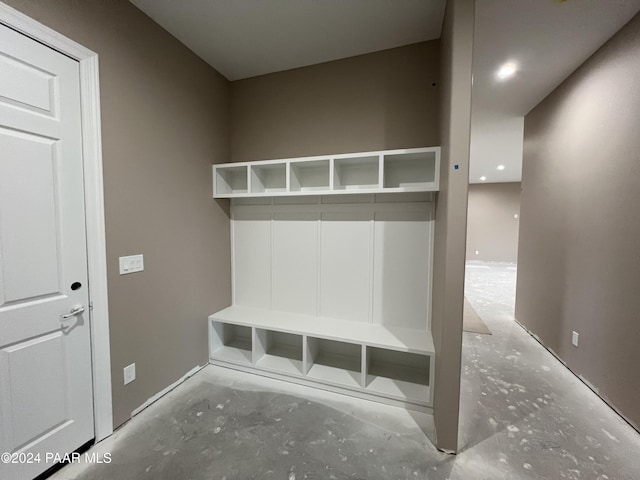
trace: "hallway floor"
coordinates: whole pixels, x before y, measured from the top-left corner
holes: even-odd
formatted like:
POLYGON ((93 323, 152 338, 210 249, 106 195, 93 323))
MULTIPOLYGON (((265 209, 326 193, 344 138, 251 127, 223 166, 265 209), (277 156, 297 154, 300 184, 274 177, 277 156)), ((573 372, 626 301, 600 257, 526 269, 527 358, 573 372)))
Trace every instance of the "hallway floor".
POLYGON ((461 416, 461 453, 456 456, 446 455, 433 448, 433 424, 431 416, 211 366, 207 367, 134 418, 111 437, 91 449, 96 453, 111 453, 112 463, 99 465, 73 464, 53 475, 53 480, 144 479, 193 480, 298 479, 424 479, 445 480, 514 479, 637 480, 640 476, 640 436, 513 320, 513 295, 516 270, 511 264, 468 264, 466 296, 494 335, 464 334, 461 416))

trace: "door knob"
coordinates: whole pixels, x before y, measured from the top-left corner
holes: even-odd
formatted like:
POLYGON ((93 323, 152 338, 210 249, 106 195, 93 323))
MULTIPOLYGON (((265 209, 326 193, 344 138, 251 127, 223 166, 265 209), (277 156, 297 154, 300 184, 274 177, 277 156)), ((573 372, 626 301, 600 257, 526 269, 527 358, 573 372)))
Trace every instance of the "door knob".
POLYGON ((70 318, 81 314, 85 311, 85 307, 82 305, 75 305, 70 311, 68 314, 65 314, 61 316, 62 321, 70 318))

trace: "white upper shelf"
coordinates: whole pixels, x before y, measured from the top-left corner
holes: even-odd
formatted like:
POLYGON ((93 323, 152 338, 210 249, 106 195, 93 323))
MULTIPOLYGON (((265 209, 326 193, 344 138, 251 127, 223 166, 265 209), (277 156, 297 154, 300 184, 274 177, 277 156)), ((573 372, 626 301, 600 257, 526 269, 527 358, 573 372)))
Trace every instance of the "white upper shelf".
POLYGON ((213 165, 213 198, 228 198, 270 196, 329 195, 334 194, 405 192, 422 192, 437 191, 439 187, 440 159, 440 147, 419 148, 297 158, 213 165))

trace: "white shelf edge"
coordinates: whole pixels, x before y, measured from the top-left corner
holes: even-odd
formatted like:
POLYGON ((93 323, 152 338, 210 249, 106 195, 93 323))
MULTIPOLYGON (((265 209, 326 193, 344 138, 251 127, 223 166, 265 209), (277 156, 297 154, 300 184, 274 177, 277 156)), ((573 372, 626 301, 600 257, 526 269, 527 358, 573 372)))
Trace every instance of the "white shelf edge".
POLYGON ((213 321, 277 331, 342 342, 359 344, 403 352, 431 356, 435 356, 435 350, 431 333, 425 330, 414 330, 397 327, 388 327, 370 323, 339 320, 329 318, 295 314, 247 307, 232 306, 215 313, 209 316, 209 321, 213 321))
POLYGON ((415 192, 429 192, 438 191, 439 185, 440 159, 440 146, 430 147, 349 153, 344 154, 295 158, 219 164, 213 164, 213 198, 237 198, 262 197, 320 195, 342 195, 415 192), (384 188, 384 157, 390 155, 396 155, 420 153, 428 153, 435 152, 435 181, 426 186, 412 187, 398 187, 384 188), (379 185, 373 188, 334 189, 334 176, 335 170, 334 164, 336 160, 378 156, 379 185), (330 184, 328 189, 311 191, 291 190, 290 174, 291 164, 315 161, 330 161, 330 184), (270 192, 252 192, 251 168, 270 165, 281 165, 285 166, 286 185, 284 191, 270 192), (246 167, 248 179, 248 192, 236 193, 216 193, 216 171, 220 169, 246 167))

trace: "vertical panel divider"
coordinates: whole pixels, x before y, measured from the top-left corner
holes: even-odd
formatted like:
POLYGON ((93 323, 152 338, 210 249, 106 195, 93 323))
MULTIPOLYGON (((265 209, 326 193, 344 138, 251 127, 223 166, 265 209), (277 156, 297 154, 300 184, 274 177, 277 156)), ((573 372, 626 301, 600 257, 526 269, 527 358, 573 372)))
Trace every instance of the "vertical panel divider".
POLYGON ((321 257, 322 247, 322 209, 320 206, 318 210, 317 225, 317 248, 316 252, 317 260, 317 279, 316 312, 316 316, 321 316, 322 313, 321 308, 322 291, 321 287, 322 271, 322 261, 321 257))
POLYGON ((429 356, 429 376, 428 380, 429 386, 429 397, 428 401, 429 405, 433 405, 434 395, 434 391, 435 369, 435 354, 429 356))
POLYGON ((251 327, 251 336, 252 358, 252 364, 254 365, 257 363, 258 359, 258 354, 259 350, 258 341, 257 334, 258 336, 257 328, 255 327, 251 327))
POLYGON ((274 258, 275 248, 274 243, 275 235, 274 231, 275 225, 275 199, 273 196, 270 200, 271 207, 270 218, 270 281, 270 310, 273 310, 275 302, 274 303, 275 289, 275 263, 274 258))
POLYGON ((235 224, 235 200, 231 198, 230 211, 230 236, 231 258, 231 287, 232 305, 236 305, 236 280, 235 251, 235 230, 234 232, 235 224))
POLYGON ((329 183, 329 190, 332 191, 334 190, 334 180, 335 174, 334 176, 335 163, 334 158, 330 158, 330 163, 329 176, 330 174, 329 183))
POLYGON ((367 379, 369 367, 369 363, 370 357, 368 345, 364 344, 362 346, 362 355, 361 374, 362 372, 361 381, 361 386, 364 390, 367 385, 367 379))
POLYGON ((305 334, 305 350, 303 354, 305 361, 304 368, 304 375, 307 375, 314 363, 316 358, 317 352, 317 341, 314 337, 310 337, 305 334))
POLYGON ((319 317, 320 311, 320 289, 321 249, 321 210, 319 207, 316 213, 316 276, 315 315, 319 317))
MULTIPOLYGON (((375 253, 375 202, 372 206, 370 213, 371 217, 369 221, 370 225, 369 231, 370 239, 369 246, 370 250, 369 273, 369 300, 368 305, 369 311, 368 313, 369 323, 373 325, 375 307, 374 303, 375 277, 375 260, 376 262, 375 253)), ((374 197, 374 203, 375 201, 375 195, 374 197)))
POLYGON ((291 187, 290 189, 291 181, 291 161, 287 160, 285 163, 285 192, 291 192, 291 187))
MULTIPOLYGON (((429 287, 426 293, 427 295, 427 331, 431 332, 432 312, 433 291, 432 284, 433 286, 434 253, 435 231, 435 204, 432 200, 429 205, 429 235, 428 258, 429 262, 428 281, 429 287)), ((431 366, 434 362, 432 360, 430 364, 431 366)), ((430 376, 430 383, 432 380, 430 376)))
POLYGON ((308 366, 309 360, 309 356, 308 339, 307 335, 303 334, 302 337, 302 344, 303 356, 302 363, 303 361, 302 371, 302 375, 305 377, 307 373, 309 368, 308 366))
POLYGON ((439 191, 440 169, 441 148, 436 149, 435 150, 435 162, 434 183, 434 187, 435 191, 439 191))
POLYGON ((378 158, 379 166, 378 183, 378 189, 382 189, 384 185, 384 155, 379 153, 378 158))
POLYGON ((210 321, 210 326, 209 330, 210 336, 210 344, 211 352, 214 352, 223 347, 224 343, 224 328, 222 323, 210 321))

